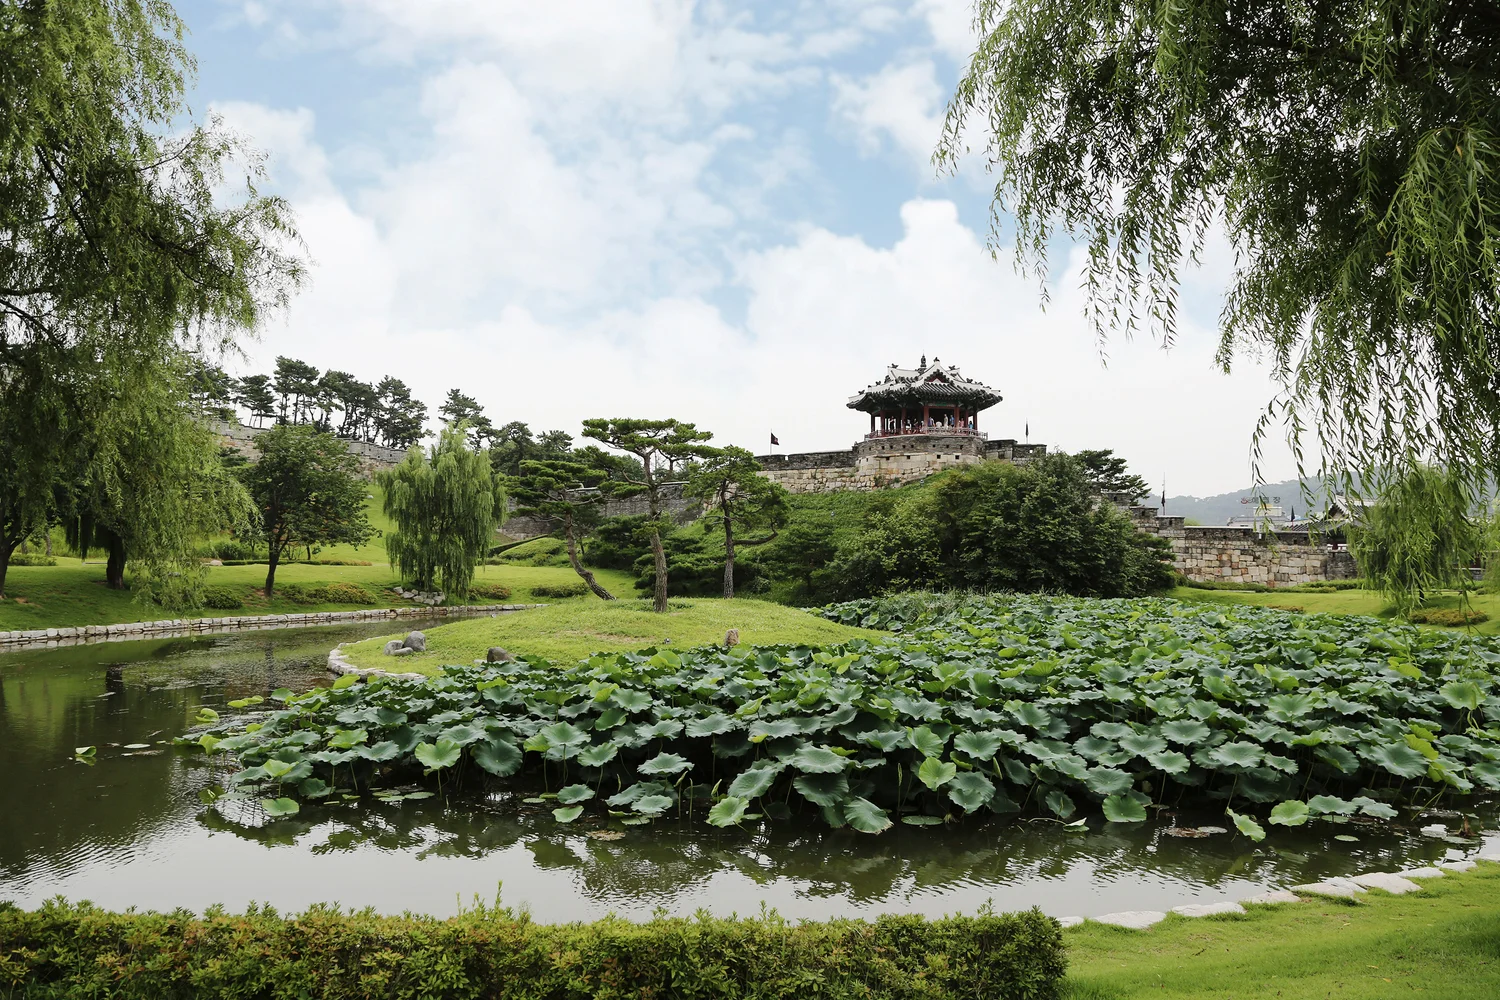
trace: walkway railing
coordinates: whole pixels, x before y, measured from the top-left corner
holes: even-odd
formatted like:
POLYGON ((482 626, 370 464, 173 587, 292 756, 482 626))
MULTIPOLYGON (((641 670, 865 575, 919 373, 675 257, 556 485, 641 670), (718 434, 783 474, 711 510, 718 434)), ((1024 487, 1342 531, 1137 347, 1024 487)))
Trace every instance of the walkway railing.
POLYGON ((934 424, 929 426, 917 427, 906 430, 878 431, 864 435, 865 440, 927 434, 937 434, 971 436, 986 440, 988 436, 986 432, 982 432, 975 429, 934 424))

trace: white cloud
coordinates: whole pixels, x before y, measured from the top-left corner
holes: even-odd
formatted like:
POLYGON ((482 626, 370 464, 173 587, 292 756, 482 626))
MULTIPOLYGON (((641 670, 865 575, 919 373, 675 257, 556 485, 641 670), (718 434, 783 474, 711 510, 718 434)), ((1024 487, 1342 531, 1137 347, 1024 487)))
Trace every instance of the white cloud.
POLYGON ((853 127, 863 148, 868 152, 879 149, 884 141, 889 141, 928 174, 932 172, 931 157, 941 133, 943 101, 946 95, 937 80, 935 67, 931 60, 919 60, 911 63, 887 65, 872 75, 856 79, 836 75, 831 81, 834 89, 833 112, 853 127))
POLYGON ((972 25, 973 17, 973 0, 915 0, 913 11, 923 18, 934 41, 940 50, 961 65, 966 65, 975 48, 976 38, 972 25))

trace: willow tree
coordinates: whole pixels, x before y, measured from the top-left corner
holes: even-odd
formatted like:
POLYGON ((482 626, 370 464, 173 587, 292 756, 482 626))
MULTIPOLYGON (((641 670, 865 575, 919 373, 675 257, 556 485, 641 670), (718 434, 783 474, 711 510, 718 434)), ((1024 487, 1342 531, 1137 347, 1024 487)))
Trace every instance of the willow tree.
POLYGON ((465 440, 467 425, 447 425, 428 455, 414 447, 397 467, 377 473, 376 480, 385 492, 383 510, 396 527, 385 536, 391 564, 420 591, 439 589, 449 595, 467 595, 477 563, 487 554, 506 512, 506 495, 486 450, 469 448, 465 440))
POLYGON ((184 344, 215 350, 231 348, 237 336, 286 301, 303 268, 287 250, 296 240, 285 204, 248 188, 237 196, 224 179, 227 167, 258 175, 257 158, 215 122, 195 125, 182 100, 194 63, 182 43, 183 25, 163 0, 52 0, 0 3, 0 431, 0 572, 13 547, 18 521, 24 538, 51 513, 51 490, 75 468, 91 430, 102 426, 109 395, 94 390, 101 372, 116 382, 140 381, 161 370, 184 344))
POLYGON ((1280 384, 1256 431, 1255 446, 1275 423, 1284 421, 1299 461, 1316 449, 1327 471, 1372 483, 1392 481, 1424 461, 1441 465, 1473 495, 1500 459, 1500 149, 1500 23, 1492 3, 1469 0, 1329 0, 1314 4, 1234 0, 1190 0, 1169 4, 1131 0, 976 0, 977 47, 949 107, 936 161, 953 169, 977 142, 997 178, 992 209, 992 247, 1013 224, 1020 259, 1044 274, 1049 250, 1064 232, 1088 248, 1083 280, 1099 334, 1150 327, 1169 344, 1179 332, 1179 274, 1220 227, 1237 261, 1222 314, 1218 360, 1225 370, 1244 355, 1269 359, 1280 384))
POLYGON ((1360 521, 1350 529, 1350 538, 1361 575, 1390 600, 1400 615, 1409 615, 1428 595, 1437 590, 1456 587, 1471 578, 1467 568, 1483 548, 1485 531, 1476 519, 1464 484, 1447 471, 1420 465, 1387 486, 1376 502, 1366 508, 1360 521))
POLYGON ((710 432, 697 430, 693 424, 670 419, 659 420, 617 418, 584 420, 583 435, 633 457, 639 464, 639 469, 628 479, 609 479, 600 486, 619 498, 637 495, 645 496, 648 513, 646 528, 654 562, 653 608, 659 614, 667 611, 668 563, 661 538, 662 532, 671 528, 665 516, 667 475, 675 464, 704 457, 712 451, 704 443, 713 437, 710 432))
POLYGON ((763 545, 775 540, 788 515, 786 488, 761 475, 761 465, 747 449, 731 446, 711 452, 690 471, 684 494, 702 500, 705 506, 705 520, 710 524, 717 522, 724 532, 725 558, 722 595, 728 600, 735 596, 734 574, 738 548, 763 545), (736 536, 737 530, 762 530, 758 537, 736 536))

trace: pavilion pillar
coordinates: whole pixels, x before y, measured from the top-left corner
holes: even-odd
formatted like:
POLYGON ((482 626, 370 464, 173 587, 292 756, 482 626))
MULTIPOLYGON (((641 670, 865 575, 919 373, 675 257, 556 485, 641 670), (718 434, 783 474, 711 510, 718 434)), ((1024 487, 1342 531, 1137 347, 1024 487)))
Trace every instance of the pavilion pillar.
POLYGON ((901 410, 901 423, 898 432, 903 434, 906 430, 907 414, 907 408, 905 404, 903 404, 901 410))
POLYGON ((876 425, 877 417, 875 413, 871 411, 870 416, 870 433, 873 435, 876 431, 876 425))
POLYGON ((925 403, 923 404, 923 417, 922 430, 927 430, 930 424, 930 405, 925 403))

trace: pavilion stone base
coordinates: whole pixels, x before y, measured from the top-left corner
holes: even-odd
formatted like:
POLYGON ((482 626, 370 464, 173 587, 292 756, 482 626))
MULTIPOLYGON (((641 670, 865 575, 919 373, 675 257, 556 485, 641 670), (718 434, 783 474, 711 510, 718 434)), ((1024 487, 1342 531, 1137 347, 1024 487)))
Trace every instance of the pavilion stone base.
POLYGON ((848 451, 758 456, 766 476, 794 493, 825 492, 845 490, 876 490, 919 480, 944 469, 977 463, 987 458, 1020 461, 1045 452, 1045 445, 1018 445, 1013 441, 988 441, 976 435, 937 432, 875 438, 861 441, 848 451))

